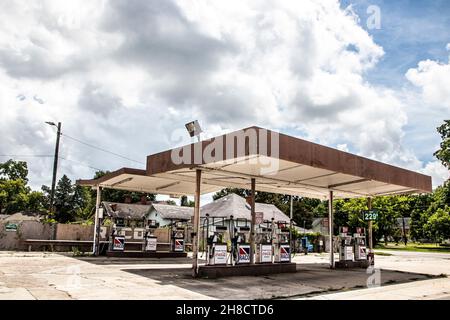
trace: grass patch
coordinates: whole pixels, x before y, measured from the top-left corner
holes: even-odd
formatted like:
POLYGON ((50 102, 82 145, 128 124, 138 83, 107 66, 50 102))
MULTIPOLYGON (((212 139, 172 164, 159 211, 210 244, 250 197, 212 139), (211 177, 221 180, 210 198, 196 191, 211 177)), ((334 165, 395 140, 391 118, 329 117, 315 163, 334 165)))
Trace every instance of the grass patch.
MULTIPOLYGON (((387 245, 383 244, 378 244, 374 249, 391 250, 407 251, 416 252, 425 252, 446 253, 450 253, 450 247, 446 246, 439 245, 433 244, 409 243, 406 246, 403 244, 388 243, 387 245)), ((375 253, 378 254, 380 253, 375 253)))

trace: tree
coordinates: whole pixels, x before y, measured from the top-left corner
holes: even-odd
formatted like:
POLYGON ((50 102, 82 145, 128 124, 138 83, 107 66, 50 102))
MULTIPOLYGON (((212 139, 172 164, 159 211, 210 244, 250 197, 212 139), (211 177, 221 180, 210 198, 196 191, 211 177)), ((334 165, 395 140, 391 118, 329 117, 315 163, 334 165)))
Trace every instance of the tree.
POLYGON ((443 165, 449 169, 450 169, 450 120, 444 120, 444 122, 441 126, 437 128, 438 133, 441 135, 442 141, 440 144, 440 149, 435 152, 434 156, 441 161, 443 165))
POLYGON ((425 224, 425 229, 429 234, 430 238, 436 242, 440 242, 445 239, 450 239, 450 207, 446 207, 437 209, 434 214, 430 216, 426 225, 425 224))
POLYGON ((55 206, 55 219, 59 222, 65 223, 66 222, 73 221, 75 216, 74 212, 74 202, 73 204, 74 196, 74 188, 72 184, 70 179, 64 174, 58 182, 55 191, 55 198, 54 202, 55 206))
POLYGON ((11 159, 10 159, 4 163, 0 163, 0 180, 23 180, 26 184, 28 181, 28 177, 27 179, 28 174, 27 163, 23 161, 15 161, 11 159))
POLYGON ((10 214, 26 210, 28 207, 28 195, 30 191, 29 187, 26 186, 26 182, 20 178, 16 180, 0 180, 0 210, 4 211, 5 214, 10 214))
POLYGON ((180 198, 180 206, 189 207, 194 207, 195 203, 194 201, 189 200, 187 196, 186 197, 185 195, 180 198))
POLYGON ((424 228, 429 218, 429 214, 427 210, 430 205, 432 201, 432 196, 428 194, 419 194, 421 195, 411 196, 410 230, 410 234, 411 238, 415 240, 426 239, 427 237, 424 228))

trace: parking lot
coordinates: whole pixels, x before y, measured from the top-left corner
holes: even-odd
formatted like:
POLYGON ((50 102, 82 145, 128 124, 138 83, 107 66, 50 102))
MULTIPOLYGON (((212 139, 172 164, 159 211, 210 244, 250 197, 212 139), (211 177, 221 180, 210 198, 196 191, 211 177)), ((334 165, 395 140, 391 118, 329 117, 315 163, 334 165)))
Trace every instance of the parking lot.
POLYGON ((278 298, 299 299, 312 297, 318 298, 337 293, 367 292, 367 284, 392 290, 399 285, 425 285, 429 280, 440 281, 447 286, 449 280, 442 275, 450 271, 450 255, 441 254, 396 253, 388 256, 376 256, 377 266, 382 269, 369 273, 364 269, 340 270, 330 270, 327 265, 327 254, 314 254, 295 256, 294 261, 298 263, 297 273, 262 276, 233 277, 217 279, 192 279, 190 270, 191 264, 190 258, 162 259, 133 259, 74 257, 68 254, 15 252, 1 252, 0 257, 0 299, 227 299, 271 299, 278 298))

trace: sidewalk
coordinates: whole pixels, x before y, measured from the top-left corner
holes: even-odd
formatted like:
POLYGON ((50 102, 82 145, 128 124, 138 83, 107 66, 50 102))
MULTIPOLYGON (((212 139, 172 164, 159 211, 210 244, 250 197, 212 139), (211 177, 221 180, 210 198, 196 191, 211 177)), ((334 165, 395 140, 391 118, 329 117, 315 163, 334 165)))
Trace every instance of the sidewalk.
POLYGON ((307 298, 307 299, 322 300, 422 300, 441 299, 450 300, 450 278, 439 278, 437 279, 425 280, 409 283, 364 289, 316 296, 307 298))

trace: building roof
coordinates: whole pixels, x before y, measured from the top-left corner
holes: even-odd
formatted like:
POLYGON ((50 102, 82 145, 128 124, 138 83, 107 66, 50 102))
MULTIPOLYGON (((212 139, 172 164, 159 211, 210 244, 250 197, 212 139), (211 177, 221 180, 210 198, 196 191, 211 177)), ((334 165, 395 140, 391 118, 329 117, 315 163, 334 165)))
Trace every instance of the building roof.
POLYGON ((110 202, 102 201, 104 207, 108 216, 114 218, 122 218, 134 220, 142 220, 145 214, 150 210, 151 204, 143 205, 145 204, 134 204, 122 203, 110 202))
POLYGON ((24 212, 19 212, 9 215, 5 215, 7 216, 2 219, 3 222, 7 222, 9 221, 13 222, 26 221, 39 221, 42 219, 42 215, 40 213, 23 211, 24 212))
MULTIPOLYGON (((246 199, 236 194, 232 193, 227 195, 201 207, 201 216, 205 217, 207 213, 211 217, 221 217, 228 218, 232 215, 234 219, 244 219, 251 220, 251 215, 250 206, 247 202, 246 199)), ((262 212, 264 216, 264 220, 271 220, 273 217, 275 221, 290 221, 289 217, 286 215, 273 204, 255 203, 255 212, 262 212)))
POLYGON ((186 220, 190 220, 194 213, 193 208, 191 207, 179 206, 175 205, 161 204, 153 204, 152 207, 159 214, 161 218, 171 220, 169 219, 186 220))

